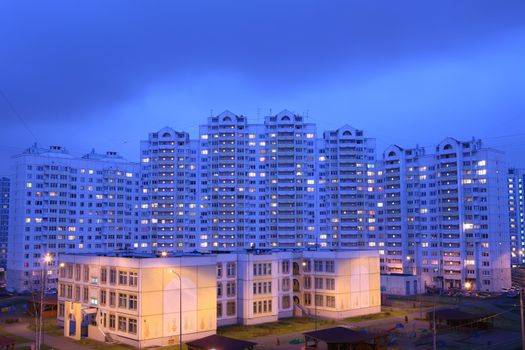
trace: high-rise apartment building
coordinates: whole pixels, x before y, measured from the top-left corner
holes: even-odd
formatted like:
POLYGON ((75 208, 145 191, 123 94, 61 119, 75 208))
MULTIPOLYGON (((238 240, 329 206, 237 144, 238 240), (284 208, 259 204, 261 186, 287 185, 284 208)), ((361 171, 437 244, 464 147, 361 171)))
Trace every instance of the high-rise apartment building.
POLYGON ((137 230, 137 211, 139 179, 139 169, 137 164, 126 161, 116 153, 97 154, 93 151, 81 157, 74 156, 61 147, 53 146, 48 149, 38 147, 35 145, 13 158, 13 167, 10 192, 9 225, 7 267, 8 269, 7 280, 9 288, 17 290, 27 290, 40 288, 42 282, 44 258, 47 254, 52 258, 46 273, 46 288, 56 287, 56 261, 59 254, 77 252, 105 252, 123 249, 149 249, 150 239, 142 240, 137 230))
POLYGON ((525 182, 525 171, 521 169, 510 168, 508 175, 509 214, 509 223, 511 252, 511 258, 512 266, 514 267, 525 263, 525 226, 524 222, 525 208, 524 193, 523 193, 525 182))
POLYGON ((8 233, 9 204, 9 186, 10 182, 8 177, 1 177, 0 180, 0 268, 5 270, 6 266, 8 233))
POLYGON ((423 148, 408 149, 392 146, 387 149, 377 169, 378 211, 380 223, 378 241, 368 243, 380 247, 382 254, 382 270, 386 273, 411 273, 421 275, 424 285, 445 288, 461 288, 492 291, 497 291, 510 285, 510 249, 508 223, 507 182, 507 166, 502 152, 482 147, 481 140, 463 142, 447 137, 435 149, 435 154, 426 154, 423 148))
MULTIPOLYGON (((39 276, 43 253, 55 254, 76 249, 86 252, 104 252, 121 249, 149 252, 239 251, 245 249, 297 249, 310 248, 329 249, 366 247, 380 250, 382 274, 407 273, 421 275, 424 285, 445 288, 471 288, 495 291, 510 284, 510 230, 517 229, 520 218, 508 214, 518 202, 509 198, 510 190, 517 190, 519 180, 508 175, 504 155, 496 150, 484 148, 479 140, 462 142, 448 137, 431 151, 422 147, 407 149, 395 145, 387 148, 380 160, 376 159, 375 140, 349 125, 317 135, 315 124, 307 122, 303 116, 285 110, 268 117, 261 123, 250 124, 247 117, 227 111, 209 118, 206 124, 200 126, 198 139, 167 127, 152 133, 141 144, 140 165, 125 161, 116 154, 98 155, 94 153, 78 158, 59 148, 48 150, 33 147, 15 159, 11 206, 10 246, 22 254, 10 255, 13 282, 19 279, 24 287, 31 285, 29 275, 39 276)), ((513 242, 521 237, 516 231, 513 242)))

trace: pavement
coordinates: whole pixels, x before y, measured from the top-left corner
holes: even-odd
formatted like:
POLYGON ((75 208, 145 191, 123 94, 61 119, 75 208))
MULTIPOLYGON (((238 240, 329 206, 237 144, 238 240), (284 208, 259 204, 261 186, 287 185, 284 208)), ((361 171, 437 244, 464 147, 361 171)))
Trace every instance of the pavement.
MULTIPOLYGON (((82 345, 77 343, 71 339, 61 336, 55 336, 44 334, 44 344, 54 349, 61 350, 69 350, 73 349, 77 350, 92 350, 92 348, 87 346, 82 345)), ((18 336, 24 337, 30 339, 34 341, 35 337, 35 332, 27 328, 27 323, 23 322, 22 322, 2 326, 5 331, 18 336)))

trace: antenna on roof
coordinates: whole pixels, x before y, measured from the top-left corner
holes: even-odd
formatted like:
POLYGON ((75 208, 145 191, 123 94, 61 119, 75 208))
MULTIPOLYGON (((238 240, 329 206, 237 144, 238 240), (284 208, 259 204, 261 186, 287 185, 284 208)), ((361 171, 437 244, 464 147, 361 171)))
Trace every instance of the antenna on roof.
POLYGON ((270 107, 269 112, 270 117, 272 114, 272 110, 270 107))

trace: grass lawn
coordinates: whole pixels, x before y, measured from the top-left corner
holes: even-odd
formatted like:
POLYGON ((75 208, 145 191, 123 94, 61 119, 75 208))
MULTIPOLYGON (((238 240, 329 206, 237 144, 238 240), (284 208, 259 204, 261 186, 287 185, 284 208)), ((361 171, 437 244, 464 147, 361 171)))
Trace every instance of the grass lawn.
MULTIPOLYGON (((251 326, 236 325, 220 327, 217 330, 217 334, 234 338, 243 339, 251 339, 261 337, 279 335, 297 332, 302 332, 315 329, 315 319, 309 318, 289 318, 273 322, 251 326)), ((348 318, 341 320, 332 320, 318 319, 317 324, 319 328, 326 328, 349 323, 357 323, 370 320, 376 320, 407 315, 406 312, 394 310, 390 311, 384 311, 380 313, 355 317, 348 318)))
POLYGON ((352 317, 344 319, 345 322, 351 322, 356 323, 364 321, 373 320, 383 319, 393 317, 403 316, 407 314, 406 312, 395 310, 391 310, 393 311, 382 311, 381 313, 352 317))
MULTIPOLYGON (((299 332, 311 330, 315 328, 315 320, 310 318, 289 318, 274 322, 267 323, 254 326, 250 326, 234 325, 221 327, 217 329, 217 334, 240 339, 251 339, 259 337, 278 335, 296 332, 299 332)), ((319 319, 317 322, 319 328, 325 328, 337 325, 337 321, 319 319)))
MULTIPOLYGON (((56 324, 56 320, 50 320, 48 319, 44 321, 44 325, 43 330, 45 334, 47 334, 57 336, 63 336, 64 332, 62 327, 61 327, 56 324)), ((28 324, 28 329, 33 330, 34 332, 35 328, 34 320, 31 320, 29 326, 28 324)))

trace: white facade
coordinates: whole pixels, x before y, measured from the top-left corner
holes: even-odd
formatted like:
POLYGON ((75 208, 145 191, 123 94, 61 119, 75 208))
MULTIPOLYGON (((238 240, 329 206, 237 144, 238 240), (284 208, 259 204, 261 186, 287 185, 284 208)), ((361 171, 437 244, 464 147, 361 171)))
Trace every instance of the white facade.
POLYGON ((46 288, 56 288, 57 272, 56 257, 61 253, 84 252, 105 252, 136 247, 149 244, 149 239, 142 241, 136 230, 136 208, 139 180, 139 170, 137 164, 129 162, 112 152, 103 155, 92 152, 81 157, 74 156, 62 148, 54 146, 47 149, 32 146, 23 153, 13 158, 13 167, 10 192, 9 225, 7 266, 8 270, 7 281, 9 289, 20 290, 40 289, 44 257, 47 253, 53 258, 47 270, 46 288))
POLYGON ((58 322, 64 326, 64 335, 80 340, 82 331, 82 322, 87 329, 87 337, 101 341, 112 340, 138 347, 160 346, 178 344, 182 326, 182 338, 184 342, 215 334, 216 326, 216 257, 212 255, 198 255, 192 255, 159 257, 151 256, 124 256, 60 255, 60 266, 58 296, 58 322))
MULTIPOLYGON (((140 166, 123 160, 115 154, 74 157, 59 147, 48 150, 34 147, 14 159, 9 245, 15 253, 10 254, 10 287, 16 289, 29 289, 38 282, 43 254, 72 251, 103 252, 125 249, 141 252, 185 252, 236 251, 244 249, 368 248, 381 250, 381 273, 408 273, 421 275, 423 285, 462 288, 467 281, 480 290, 496 291, 510 284, 510 244, 522 236, 515 232, 520 219, 508 213, 518 201, 509 201, 510 185, 503 153, 482 147, 480 140, 463 142, 450 138, 443 140, 432 152, 420 147, 405 149, 398 146, 389 146, 380 161, 375 158, 375 140, 365 136, 364 132, 347 125, 318 136, 315 124, 306 122, 303 116, 285 110, 256 124, 249 123, 247 117, 227 111, 209 118, 206 124, 200 126, 198 140, 167 127, 152 133, 141 143, 140 166)), ((56 268, 51 267, 50 283, 56 268)))
POLYGON ((525 217, 525 202, 524 198, 525 172, 523 169, 510 168, 508 175, 509 214, 509 226, 510 234, 511 254, 512 266, 515 267, 524 263, 525 263, 525 225, 524 221, 525 217))
POLYGON ((218 326, 233 324, 253 325, 273 321, 298 314, 336 319, 380 312, 379 259, 377 251, 366 250, 313 251, 298 250, 294 251, 244 251, 214 254, 144 255, 60 255, 58 320, 64 327, 65 334, 80 339, 82 321, 88 329, 88 337, 100 340, 112 339, 138 347, 178 344, 180 331, 179 276, 182 282, 182 322, 183 342, 213 334, 218 326), (74 325, 69 320, 76 320, 74 325))
POLYGON ((413 273, 421 276, 424 285, 442 288, 471 288, 484 291, 498 291, 503 287, 510 287, 510 248, 508 223, 507 170, 504 155, 499 151, 483 148, 480 141, 461 142, 448 137, 438 145, 434 154, 426 154, 424 149, 403 149, 393 145, 385 151, 382 162, 377 169, 378 208, 379 220, 385 224, 378 240, 369 244, 382 247, 382 273, 413 273))

